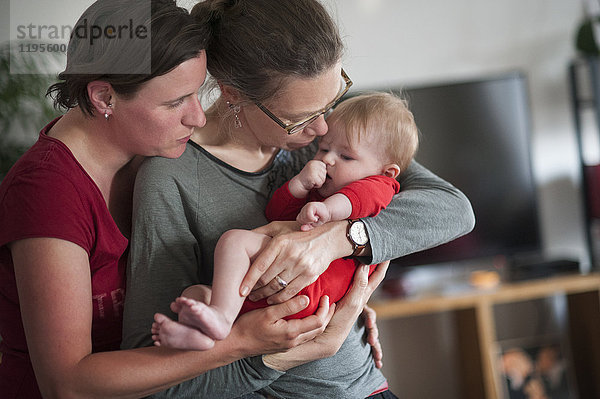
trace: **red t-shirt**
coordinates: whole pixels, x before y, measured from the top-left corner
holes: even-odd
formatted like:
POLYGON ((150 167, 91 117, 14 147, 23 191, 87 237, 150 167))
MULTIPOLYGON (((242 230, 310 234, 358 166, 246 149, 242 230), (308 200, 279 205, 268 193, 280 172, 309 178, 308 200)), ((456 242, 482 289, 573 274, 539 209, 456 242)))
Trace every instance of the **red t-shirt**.
MULTIPOLYGON (((396 180, 382 175, 374 175, 351 183, 338 191, 348 197, 352 205, 352 212, 349 218, 353 219, 372 216, 376 215, 389 204, 395 194, 399 192, 400 186, 396 180)), ((353 259, 341 259, 333 260, 326 271, 320 275, 316 281, 300 291, 299 295, 307 295, 311 301, 308 307, 296 314, 286 317, 286 319, 298 319, 314 314, 318 307, 321 296, 328 295, 331 303, 336 302, 342 298, 350 287, 358 262, 353 259)), ((266 215, 269 220, 295 220, 299 212, 307 202, 316 201, 322 201, 326 199, 319 195, 316 190, 312 190, 306 198, 299 199, 292 196, 286 183, 276 191, 267 206, 266 215)), ((268 306, 265 299, 255 302, 246 299, 242 307, 241 313, 268 306)), ((369 273, 373 272, 376 266, 372 264, 369 273)))
MULTIPOLYGON (((67 147, 60 141, 45 134, 56 123, 56 119, 43 129, 36 144, 13 166, 0 185, 0 327, 2 359, 0 365, 0 390, 2 398, 41 398, 29 357, 21 317, 11 254, 6 244, 21 239, 39 237, 51 237, 70 241, 82 247, 89 255, 92 290, 90 302, 93 307, 92 334, 92 344, 94 352, 118 349, 121 341, 122 316, 125 288, 125 275, 127 240, 118 229, 98 188, 67 147)), ((89 306, 84 302, 80 306, 89 306)))

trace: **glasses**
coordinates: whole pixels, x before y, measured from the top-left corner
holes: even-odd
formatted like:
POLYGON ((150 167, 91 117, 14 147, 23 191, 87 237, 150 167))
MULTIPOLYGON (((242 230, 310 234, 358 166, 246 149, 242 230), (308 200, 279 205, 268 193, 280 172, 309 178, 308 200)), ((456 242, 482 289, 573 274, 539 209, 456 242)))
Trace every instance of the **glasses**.
POLYGON ((258 102, 255 102, 258 108, 266 114, 271 119, 286 131, 289 136, 302 130, 313 122, 318 118, 332 109, 349 90, 353 83, 343 69, 341 69, 341 76, 345 84, 345 86, 330 103, 323 108, 300 121, 292 123, 285 123, 270 111, 265 106, 258 102))

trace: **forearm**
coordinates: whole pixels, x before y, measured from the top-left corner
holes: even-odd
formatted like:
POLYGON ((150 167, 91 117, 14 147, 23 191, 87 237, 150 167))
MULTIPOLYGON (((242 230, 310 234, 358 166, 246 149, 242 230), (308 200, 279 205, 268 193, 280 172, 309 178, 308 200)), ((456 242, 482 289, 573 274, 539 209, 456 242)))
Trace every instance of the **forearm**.
POLYGON ((289 181, 288 186, 289 192, 296 198, 305 198, 313 188, 321 187, 325 180, 326 176, 326 166, 322 161, 313 159, 307 163, 301 171, 289 181))
MULTIPOLYGON (((223 341, 218 341, 213 349, 203 352, 173 352, 177 354, 193 353, 200 357, 198 365, 189 364, 190 369, 186 370, 173 383, 156 387, 153 392, 162 391, 154 395, 158 398, 181 397, 226 397, 222 391, 226 388, 231 395, 240 396, 246 393, 259 390, 278 378, 281 374, 265 366, 259 358, 244 359, 247 357, 259 354, 269 350, 263 345, 252 338, 248 331, 248 326, 240 327, 235 322, 231 334, 223 341), (169 386, 173 386, 164 392, 169 386)), ((145 328, 134 328, 134 318, 128 317, 129 335, 128 343, 149 345, 151 341, 145 328)), ((172 357, 167 357, 157 364, 158 370, 169 367, 176 370, 186 367, 186 362, 195 362, 195 358, 181 357, 173 357, 173 366, 167 366, 167 361, 172 357)), ((142 308, 139 303, 144 303, 144 296, 139 294, 138 290, 134 290, 130 303, 134 309, 142 308)), ((259 316, 249 314, 243 317, 254 317, 252 324, 256 325, 260 324, 259 316)), ((139 364, 148 363, 143 358, 139 364)), ((155 348, 142 348, 147 350, 155 348)))
POLYGON ((346 195, 337 193, 332 195, 324 200, 323 203, 329 210, 330 218, 331 221, 338 221, 343 220, 348 218, 352 212, 352 204, 346 195))
MULTIPOLYGON (((274 353, 301 345, 321 335, 333 315, 333 308, 330 308, 327 300, 323 299, 316 313, 305 318, 287 321, 281 319, 303 309, 308 303, 308 298, 300 296, 284 303, 256 310, 242 315, 235 323, 231 333, 226 340, 217 342, 217 348, 223 347, 225 356, 232 353, 250 356, 262 353, 274 353)), ((264 365, 261 357, 245 358, 214 370, 210 370, 195 379, 185 382, 155 396, 158 397, 208 397, 213 398, 236 397, 263 389, 285 374, 264 365)))
POLYGON ((298 176, 298 174, 289 180, 288 187, 289 193, 295 198, 299 199, 306 198, 310 191, 311 190, 306 188, 298 176))
POLYGON ((234 356, 235 349, 223 347, 204 352, 192 351, 187 352, 170 350, 156 347, 149 347, 123 351, 103 352, 91 354, 83 359, 69 371, 68 376, 65 380, 57 381, 52 390, 51 396, 61 397, 112 398, 134 398, 143 397, 163 390, 199 375, 211 369, 222 366, 239 358, 239 354, 234 356))
POLYGON ((332 260, 344 257, 349 256, 353 253, 353 249, 352 245, 346 236, 346 232, 348 224, 347 220, 341 220, 337 221, 333 221, 314 229, 322 229, 323 233, 322 239, 326 241, 326 246, 331 253, 330 257, 332 260))
POLYGON ((359 314, 347 315, 338 322, 334 321, 322 334, 311 341, 284 352, 276 353, 262 356, 264 364, 273 369, 278 370, 283 372, 308 363, 335 355, 338 350, 348 335, 359 314))
POLYGON ((378 263, 384 260, 392 259, 442 244, 465 234, 472 230, 475 221, 473 211, 470 203, 463 193, 449 183, 441 179, 413 161, 407 173, 403 174, 400 182, 402 189, 401 193, 395 196, 388 207, 375 217, 363 219, 367 227, 372 251, 372 258, 362 259, 368 263, 378 263))
POLYGON ((92 353, 91 329, 93 312, 89 284, 89 266, 86 252, 78 245, 55 239, 41 238, 17 241, 11 249, 15 263, 17 285, 23 310, 23 324, 27 338, 29 353, 41 391, 45 397, 69 398, 74 397, 98 398, 112 397, 119 398, 142 397, 243 357, 262 352, 261 342, 247 337, 237 328, 231 339, 221 342, 213 350, 204 352, 179 352, 156 347, 117 351, 92 353), (63 289, 65 285, 70 287, 68 292, 63 289), (66 269, 63 264, 71 264, 66 269))
POLYGON ((284 372, 291 369, 319 359, 332 356, 333 354, 328 352, 319 342, 315 341, 316 342, 311 342, 300 348, 293 348, 289 351, 266 355, 262 357, 265 365, 274 370, 284 372), (318 353, 315 357, 314 353, 318 353))
POLYGON ((152 399, 162 399, 186 397, 211 398, 237 398, 253 392, 261 390, 271 384, 280 377, 283 373, 266 366, 263 362, 260 356, 242 359, 222 367, 211 370, 201 376, 183 382, 170 388, 152 395, 152 399))

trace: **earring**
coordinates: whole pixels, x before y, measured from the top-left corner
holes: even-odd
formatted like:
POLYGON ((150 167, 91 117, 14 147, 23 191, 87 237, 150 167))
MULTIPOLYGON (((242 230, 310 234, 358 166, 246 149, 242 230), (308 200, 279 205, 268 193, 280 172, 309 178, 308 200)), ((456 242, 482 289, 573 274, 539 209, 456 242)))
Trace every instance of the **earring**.
MULTIPOLYGON (((106 109, 104 115, 104 116, 106 120, 107 121, 108 121, 110 116, 107 111, 106 109)), ((110 109, 112 106, 112 104, 109 103, 108 106, 110 109)))
POLYGON ((239 105, 234 105, 227 101, 227 103, 230 109, 232 109, 235 118, 234 125, 235 128, 241 128, 242 126, 241 120, 239 119, 239 115, 238 115, 241 109, 239 105))

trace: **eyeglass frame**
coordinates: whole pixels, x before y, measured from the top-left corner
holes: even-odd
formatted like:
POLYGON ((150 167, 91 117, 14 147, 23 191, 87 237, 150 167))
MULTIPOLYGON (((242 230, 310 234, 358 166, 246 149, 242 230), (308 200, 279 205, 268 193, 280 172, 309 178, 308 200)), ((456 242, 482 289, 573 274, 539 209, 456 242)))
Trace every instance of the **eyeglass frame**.
POLYGON ((334 107, 349 90, 353 83, 352 81, 342 67, 341 72, 341 77, 343 78, 346 85, 344 89, 327 105, 323 108, 300 121, 292 123, 285 123, 275 115, 266 107, 258 101, 254 102, 257 107, 271 119, 287 132, 288 136, 294 134, 300 131, 322 115, 326 113, 334 107))

